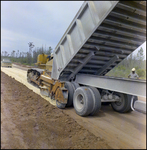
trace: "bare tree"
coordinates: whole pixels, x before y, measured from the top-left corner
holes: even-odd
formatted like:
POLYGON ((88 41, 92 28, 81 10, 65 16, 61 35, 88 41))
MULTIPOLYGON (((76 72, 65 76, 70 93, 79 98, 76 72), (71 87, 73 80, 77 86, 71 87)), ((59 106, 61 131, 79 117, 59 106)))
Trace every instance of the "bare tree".
POLYGON ((46 54, 49 55, 52 53, 52 48, 50 46, 46 54))
POLYGON ((7 51, 5 51, 5 56, 7 56, 7 51))
POLYGON ((13 57, 15 57, 15 50, 13 50, 13 57))
POLYGON ((19 50, 17 50, 16 56, 18 59, 19 54, 19 50))
POLYGON ((32 48, 36 45, 33 45, 33 42, 30 42, 28 43, 29 47, 29 53, 32 53, 32 48))
POLYGON ((22 52, 20 52, 19 56, 21 59, 22 55, 22 52))
POLYGON ((137 54, 136 58, 138 63, 137 63, 139 67, 142 67, 143 59, 144 61, 144 56, 142 47, 141 47, 137 54))

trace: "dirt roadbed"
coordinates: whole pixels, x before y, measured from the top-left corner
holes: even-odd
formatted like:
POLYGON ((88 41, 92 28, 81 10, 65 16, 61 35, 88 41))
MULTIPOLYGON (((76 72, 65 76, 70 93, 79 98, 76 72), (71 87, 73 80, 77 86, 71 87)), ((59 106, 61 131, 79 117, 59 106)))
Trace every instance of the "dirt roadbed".
POLYGON ((52 149, 50 148, 57 149, 61 148, 69 149, 73 149, 77 148, 84 149, 109 149, 113 148, 109 146, 103 138, 96 136, 77 123, 77 122, 64 112, 64 110, 59 109, 51 104, 40 96, 35 93, 24 85, 2 72, 1 73, 1 149, 52 149))
MULTIPOLYGON (((10 92, 3 94, 4 99, 8 94, 10 100, 13 94, 13 84, 16 89, 15 83, 19 88, 14 91, 19 91, 24 98, 25 99, 21 98, 20 109, 24 105, 23 111, 26 111, 22 113, 28 113, 30 117, 30 107, 33 107, 33 112, 39 116, 37 111, 40 111, 40 104, 41 106, 41 113, 49 112, 52 116, 51 115, 47 121, 43 121, 47 119, 44 116, 42 122, 44 123, 46 128, 51 127, 45 124, 49 122, 49 120, 53 119, 55 114, 61 111, 64 115, 59 115, 60 118, 69 117, 73 120, 72 125, 74 121, 75 122, 82 127, 80 130, 71 129, 70 125, 64 120, 66 125, 62 126, 64 130, 68 129, 71 131, 67 135, 67 139, 72 134, 76 136, 71 140, 74 146, 70 146, 71 148, 93 148, 94 146, 95 140, 92 139, 87 133, 91 133, 97 138, 96 142, 99 141, 97 149, 102 148, 111 149, 109 148, 118 149, 146 149, 146 114, 139 113, 134 111, 130 113, 121 114, 114 111, 110 105, 105 106, 105 105, 102 106, 99 113, 95 116, 79 117, 75 112, 74 108, 66 108, 62 110, 58 109, 55 104, 55 100, 51 100, 49 97, 45 97, 40 94, 40 90, 27 82, 27 68, 23 69, 25 67, 21 67, 21 68, 13 66, 12 68, 6 68, 2 67, 1 69, 4 73, 13 78, 13 82, 7 78, 5 78, 6 83, 2 80, 1 87, 7 86, 10 92), (89 147, 84 143, 86 139, 80 135, 82 130, 85 129, 87 138, 86 142, 90 142, 89 147), (74 144, 74 138, 79 139, 83 138, 85 139, 79 141, 81 142, 78 146, 78 140, 77 144, 74 144), (56 108, 54 112, 50 111, 50 103, 56 108), (29 88, 32 92, 27 92, 21 87, 29 88), (38 98, 34 98, 34 96, 28 97, 31 93, 38 98), (47 104, 49 105, 47 108, 43 108, 47 104), (20 82, 16 84, 15 80, 20 82), (73 130, 76 130, 75 134, 73 130), (8 85, 10 81, 10 86, 8 85), (21 86, 21 84, 25 86, 21 86), (27 106, 29 103, 29 107, 27 106)), ((3 121, 3 127, 4 134, 10 128, 7 133, 12 132, 11 126, 14 126, 9 121, 8 123, 12 125, 8 128, 7 125, 5 131, 5 125, 3 121)), ((34 121, 38 123, 40 119, 38 118, 34 121)), ((23 136, 27 138, 24 133, 20 132, 23 136)), ((52 146, 52 148, 59 148, 56 146, 52 146)), ((26 122, 26 119, 21 115, 22 120, 24 118, 26 122)), ((15 112, 17 118, 18 112, 15 112)), ((57 124, 51 124, 56 127, 57 124)), ((11 99, 8 103, 12 103, 11 99)), ((1 101, 1 107, 3 102, 5 101, 1 101)), ((57 117, 54 119, 59 121, 57 117)), ((2 100, 2 92, 1 94, 1 98, 2 100)), ((13 97, 15 103, 16 105, 15 99, 13 97)), ((16 120, 20 122, 20 119, 16 120)), ((75 128, 78 128, 76 124, 75 128)), ((39 134, 42 134, 40 130, 39 134)), ((68 139, 66 143, 69 143, 68 139)), ((4 112, 3 114, 5 119, 4 112)), ((45 131, 48 132, 48 129, 45 131)), ((57 137, 60 139, 60 136, 57 137)), ((39 144, 42 141, 40 140, 39 144)), ((3 107, 5 106, 3 103, 3 107)), ((8 111, 6 112, 8 115, 8 111)), ((3 133, 3 137, 5 137, 4 135, 3 133)), ((21 143, 23 143, 22 141, 21 139, 21 143)), ((8 110, 10 109, 3 109, 8 110)), ((10 113, 11 115, 11 110, 10 113)), ((41 116, 42 118, 42 113, 41 116)), ((59 130, 60 132, 60 127, 59 130)), ((6 121, 7 122, 7 118, 6 121)))

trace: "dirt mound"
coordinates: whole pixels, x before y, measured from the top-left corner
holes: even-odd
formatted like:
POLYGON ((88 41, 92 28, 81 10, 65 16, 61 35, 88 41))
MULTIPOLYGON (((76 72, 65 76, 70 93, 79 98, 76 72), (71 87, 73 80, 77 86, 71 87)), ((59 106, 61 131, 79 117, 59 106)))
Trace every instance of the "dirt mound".
POLYGON ((104 140, 99 137, 97 137, 81 126, 73 119, 68 116, 68 115, 64 113, 64 110, 59 109, 49 103, 40 96, 36 94, 31 90, 24 85, 12 78, 2 72, 1 73, 1 131, 1 149, 5 148, 12 149, 21 149, 25 148, 30 149, 52 149, 50 148, 57 149, 59 148, 72 149, 78 148, 83 149, 93 149, 106 148, 104 149, 110 148, 104 140))

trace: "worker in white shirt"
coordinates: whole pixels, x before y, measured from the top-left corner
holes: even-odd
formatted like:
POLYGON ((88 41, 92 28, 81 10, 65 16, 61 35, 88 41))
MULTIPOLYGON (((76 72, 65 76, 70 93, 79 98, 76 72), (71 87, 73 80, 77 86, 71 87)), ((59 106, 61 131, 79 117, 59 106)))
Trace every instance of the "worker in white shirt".
MULTIPOLYGON (((135 71, 135 68, 132 68, 132 72, 128 75, 128 78, 137 79, 139 79, 139 77, 135 71)), ((132 100, 133 104, 132 104, 134 108, 134 105, 135 101, 139 100, 138 99, 138 97, 136 96, 132 96, 134 95, 130 96, 132 95, 127 95, 132 97, 130 97, 132 100)))
POLYGON ((132 68, 132 72, 128 75, 128 78, 137 79, 139 79, 139 77, 135 71, 135 68, 132 68))

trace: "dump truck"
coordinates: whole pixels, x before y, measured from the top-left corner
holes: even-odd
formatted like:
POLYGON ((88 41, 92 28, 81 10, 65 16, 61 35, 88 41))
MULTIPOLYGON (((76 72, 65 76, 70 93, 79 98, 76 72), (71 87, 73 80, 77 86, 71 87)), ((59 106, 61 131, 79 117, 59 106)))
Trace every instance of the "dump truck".
POLYGON ((41 94, 49 97, 52 99, 56 100, 57 107, 62 109, 68 107, 73 106, 77 114, 81 116, 95 115, 99 112, 102 103, 106 102, 111 103, 113 110, 122 113, 131 112, 134 108, 134 104, 137 99, 134 98, 137 96, 146 97, 146 80, 126 79, 127 78, 109 77, 105 75, 116 66, 141 45, 146 41, 146 1, 84 1, 84 2, 61 39, 53 51, 53 56, 46 64, 45 69, 33 68, 27 70, 27 78, 28 82, 34 82, 39 86, 41 94))

